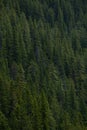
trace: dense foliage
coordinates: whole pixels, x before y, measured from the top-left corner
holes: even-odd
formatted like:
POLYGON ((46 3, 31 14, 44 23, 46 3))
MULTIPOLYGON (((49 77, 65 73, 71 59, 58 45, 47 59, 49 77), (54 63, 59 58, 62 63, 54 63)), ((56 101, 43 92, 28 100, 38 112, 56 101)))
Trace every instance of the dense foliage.
POLYGON ((0 130, 87 130, 87 0, 0 0, 0 130))

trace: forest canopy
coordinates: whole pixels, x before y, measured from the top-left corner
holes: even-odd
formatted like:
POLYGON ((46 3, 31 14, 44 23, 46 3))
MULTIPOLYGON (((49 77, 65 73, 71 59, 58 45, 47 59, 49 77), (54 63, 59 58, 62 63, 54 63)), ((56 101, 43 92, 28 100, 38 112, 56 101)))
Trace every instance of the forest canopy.
POLYGON ((0 130, 87 130, 87 0, 0 0, 0 130))

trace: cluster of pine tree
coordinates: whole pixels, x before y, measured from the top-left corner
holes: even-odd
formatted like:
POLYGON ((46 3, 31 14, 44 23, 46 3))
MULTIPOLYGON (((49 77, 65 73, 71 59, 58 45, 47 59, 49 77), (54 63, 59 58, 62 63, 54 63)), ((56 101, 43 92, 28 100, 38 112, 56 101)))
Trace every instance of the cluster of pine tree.
POLYGON ((87 0, 0 0, 0 130, 87 130, 87 0))

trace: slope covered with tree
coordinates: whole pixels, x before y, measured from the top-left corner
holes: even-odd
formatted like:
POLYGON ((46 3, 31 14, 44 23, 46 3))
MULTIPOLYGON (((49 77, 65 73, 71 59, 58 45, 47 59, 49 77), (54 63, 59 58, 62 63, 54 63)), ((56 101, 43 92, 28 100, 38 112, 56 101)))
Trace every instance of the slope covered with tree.
POLYGON ((0 130, 87 130, 87 0, 0 0, 0 130))

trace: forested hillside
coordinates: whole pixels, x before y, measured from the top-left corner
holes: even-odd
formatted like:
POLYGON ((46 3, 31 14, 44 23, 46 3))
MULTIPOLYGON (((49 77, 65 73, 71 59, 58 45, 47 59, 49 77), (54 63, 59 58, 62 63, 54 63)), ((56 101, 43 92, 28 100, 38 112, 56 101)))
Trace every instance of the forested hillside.
POLYGON ((87 0, 0 0, 0 130, 87 130, 87 0))

